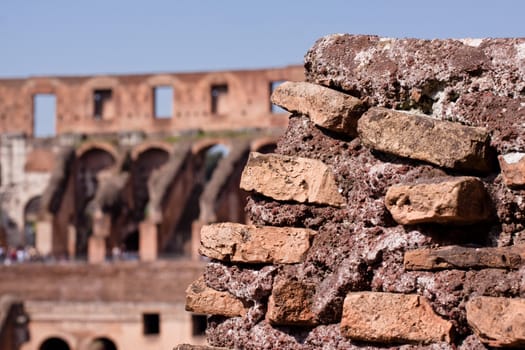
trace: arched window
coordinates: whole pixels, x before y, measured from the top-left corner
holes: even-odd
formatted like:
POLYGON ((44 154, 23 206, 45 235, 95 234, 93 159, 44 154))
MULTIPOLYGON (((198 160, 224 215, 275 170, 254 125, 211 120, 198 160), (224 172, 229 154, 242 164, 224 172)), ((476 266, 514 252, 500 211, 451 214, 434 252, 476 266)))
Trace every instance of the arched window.
POLYGON ((114 342, 108 338, 104 337, 100 337, 93 340, 90 344, 88 348, 88 350, 117 350, 117 348, 114 342))

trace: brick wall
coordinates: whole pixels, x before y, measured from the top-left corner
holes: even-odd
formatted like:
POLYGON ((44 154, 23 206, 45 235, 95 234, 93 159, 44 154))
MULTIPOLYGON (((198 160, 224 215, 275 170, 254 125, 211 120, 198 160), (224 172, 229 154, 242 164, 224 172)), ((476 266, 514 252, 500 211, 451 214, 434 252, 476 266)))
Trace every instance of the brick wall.
POLYGON ((186 310, 209 315, 207 337, 211 346, 244 349, 482 349, 525 346, 525 226, 525 189, 525 68, 525 39, 445 40, 386 39, 373 36, 333 35, 319 39, 305 56, 306 82, 283 84, 273 93, 273 101, 292 113, 287 131, 278 144, 275 154, 251 154, 242 176, 241 187, 251 194, 246 210, 252 225, 224 223, 204 226, 201 231, 200 253, 212 259, 201 278, 187 288, 186 310))

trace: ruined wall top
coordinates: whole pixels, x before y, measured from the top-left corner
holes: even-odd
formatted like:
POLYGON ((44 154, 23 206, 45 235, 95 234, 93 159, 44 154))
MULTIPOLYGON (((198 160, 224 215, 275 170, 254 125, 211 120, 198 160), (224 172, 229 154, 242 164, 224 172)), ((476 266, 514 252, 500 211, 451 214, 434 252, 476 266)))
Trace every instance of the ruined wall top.
POLYGON ((34 135, 35 97, 40 94, 53 94, 56 98, 56 133, 102 133, 128 131, 141 131, 149 133, 194 129, 213 130, 264 127, 285 127, 287 119, 272 110, 269 97, 274 87, 280 82, 286 80, 300 81, 304 79, 302 66, 287 66, 289 67, 254 70, 128 75, 114 75, 71 77, 32 77, 25 79, 0 79, 0 132, 21 132, 31 136, 34 135), (159 115, 155 108, 156 90, 164 88, 171 97, 168 115, 159 115))

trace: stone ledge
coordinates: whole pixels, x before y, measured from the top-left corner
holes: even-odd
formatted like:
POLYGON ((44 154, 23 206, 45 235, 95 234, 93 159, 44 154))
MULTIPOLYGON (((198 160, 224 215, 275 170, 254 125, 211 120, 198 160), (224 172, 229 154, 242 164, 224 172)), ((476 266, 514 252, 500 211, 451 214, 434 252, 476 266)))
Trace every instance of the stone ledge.
POLYGON ((521 255, 525 253, 524 248, 512 247, 500 247, 470 248, 458 246, 450 246, 446 247, 433 249, 419 249, 406 252, 404 256, 404 266, 406 270, 433 270, 450 269, 495 268, 517 269, 521 266, 522 260, 521 255))
POLYGON ((427 183, 394 185, 388 189, 385 199, 386 206, 396 222, 403 225, 425 223, 462 224, 470 224, 489 220, 491 216, 489 198, 481 181, 474 177, 445 178, 433 179, 427 183))
POLYGON ((217 291, 206 286, 203 276, 189 286, 186 291, 186 304, 185 309, 187 311, 199 314, 212 315, 220 315, 230 317, 243 316, 247 311, 241 300, 236 298, 228 292, 217 291))
POLYGON ((445 341, 450 343, 452 326, 451 322, 442 319, 435 313, 427 300, 423 296, 388 293, 366 292, 349 292, 344 301, 341 325, 341 333, 352 340, 382 343, 432 343, 445 341))
POLYGON ((300 113, 309 116, 313 123, 319 126, 332 131, 343 133, 353 136, 357 136, 357 120, 366 109, 362 101, 355 97, 323 86, 305 82, 285 82, 276 88, 271 97, 272 102, 288 111, 300 113))
POLYGON ((293 157, 276 154, 262 154, 252 151, 241 177, 240 187, 247 191, 254 191, 268 197, 281 201, 294 201, 302 203, 314 203, 342 207, 346 200, 340 194, 333 174, 326 164, 316 159, 293 157))
POLYGON ((442 167, 460 170, 487 172, 492 168, 492 162, 489 144, 489 135, 487 130, 483 128, 464 126, 458 123, 439 120, 422 115, 375 107, 370 109, 359 119, 358 126, 359 137, 364 145, 371 148, 399 156, 427 162, 442 167))
POLYGON ((466 303, 467 320, 469 324, 482 341, 490 346, 501 347, 525 347, 525 300, 493 297, 475 297, 466 303))
POLYGON ((300 263, 310 247, 310 241, 316 232, 312 230, 302 228, 262 226, 246 225, 234 223, 220 223, 203 226, 201 230, 201 242, 199 253, 210 258, 225 261, 248 263, 300 263))

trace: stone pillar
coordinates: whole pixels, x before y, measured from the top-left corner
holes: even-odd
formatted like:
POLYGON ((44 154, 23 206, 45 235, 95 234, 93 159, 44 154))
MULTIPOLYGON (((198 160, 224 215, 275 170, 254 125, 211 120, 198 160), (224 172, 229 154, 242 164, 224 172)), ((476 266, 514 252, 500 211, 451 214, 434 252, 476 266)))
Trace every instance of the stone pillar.
POLYGON ((76 227, 73 225, 68 225, 67 246, 67 252, 70 259, 74 259, 76 256, 76 227))
POLYGON ((53 230, 51 221, 47 220, 40 220, 36 222, 36 230, 35 245, 38 252, 43 256, 48 255, 52 253, 53 241, 53 230))
POLYGON ((144 220, 139 225, 139 256, 141 261, 153 261, 157 259, 158 255, 158 231, 157 224, 150 220, 144 220))
POLYGON ((88 263, 101 263, 105 261, 106 255, 106 242, 104 237, 91 236, 88 241, 88 263))

